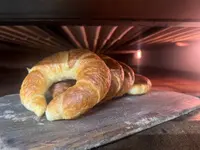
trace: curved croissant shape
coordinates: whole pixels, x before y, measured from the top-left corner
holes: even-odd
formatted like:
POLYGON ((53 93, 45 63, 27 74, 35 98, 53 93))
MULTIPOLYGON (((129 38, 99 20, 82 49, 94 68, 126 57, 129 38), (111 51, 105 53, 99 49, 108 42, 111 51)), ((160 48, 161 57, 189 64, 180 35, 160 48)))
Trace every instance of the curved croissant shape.
POLYGON ((138 74, 135 74, 135 81, 132 87, 128 92, 128 94, 133 95, 141 95, 146 93, 151 89, 152 85, 151 81, 146 77, 138 74))
MULTIPOLYGON (((104 55, 105 56, 101 56, 101 57, 108 66, 111 72, 111 86, 109 91, 104 99, 106 100, 111 99, 114 97, 121 96, 126 93, 130 95, 140 95, 145 94, 151 90, 152 84, 150 80, 146 77, 139 74, 134 74, 134 72, 130 67, 125 64, 121 62, 120 63, 120 64, 113 61, 114 59, 104 55), (117 70, 121 67, 116 66, 116 67, 112 72, 112 67, 113 69, 115 65, 122 65, 124 69, 127 68, 125 71, 126 77, 125 76, 125 81, 123 80, 124 78, 123 73, 121 73, 121 71, 117 70), (113 93, 116 93, 111 91, 117 91, 118 87, 119 88, 121 89, 118 95, 113 93), (131 86, 132 82, 131 76, 134 80, 134 84, 131 86), (120 82, 116 80, 118 79, 119 80, 120 79, 120 75, 122 77, 120 82), (123 83, 123 87, 121 83, 121 81, 123 83), (109 95, 113 95, 111 96, 109 98, 109 95), (129 87, 132 87, 130 89, 129 88, 129 87), (107 59, 107 60, 105 59, 106 57, 107 59), (127 91, 128 88, 129 90, 127 91), (110 64, 109 62, 110 60, 110 64)), ((52 95, 56 94, 58 95, 63 92, 68 88, 71 86, 69 81, 65 81, 67 82, 56 83, 55 86, 58 88, 55 88, 51 91, 52 95)), ((124 70, 123 71, 124 73, 124 70)))
MULTIPOLYGON (((135 79, 134 83, 130 89, 127 93, 127 94, 132 95, 140 95, 145 94, 150 91, 151 87, 152 87, 152 83, 151 82, 148 78, 144 76, 139 74, 135 74, 135 79)), ((51 92, 53 96, 58 95, 63 92, 68 88, 72 86, 69 81, 65 81, 65 82, 56 83, 55 86, 58 88, 53 88, 51 91, 51 92)), ((114 86, 109 87, 111 88, 114 86)), ((114 97, 117 96, 116 94, 114 97)))
POLYGON ((42 116, 46 109, 46 116, 48 120, 71 119, 77 117, 85 112, 94 106, 102 100, 106 95, 110 87, 111 81, 111 76, 110 71, 102 59, 94 53, 88 50, 81 50, 78 49, 62 52, 57 53, 44 59, 32 68, 30 69, 29 73, 24 80, 21 87, 20 92, 20 96, 22 104, 29 110, 34 112, 38 116, 42 116), (75 85, 69 88, 61 94, 53 98, 53 100, 47 105, 46 100, 44 95, 48 89, 52 84, 67 79, 76 79, 77 81, 75 85))
POLYGON ((50 92, 53 98, 54 97, 55 97, 59 95, 65 91, 70 87, 74 85, 75 85, 76 81, 74 80, 68 80, 64 82, 63 81, 59 82, 56 83, 51 86, 49 92, 50 90, 50 92))
POLYGON ((117 92, 116 97, 118 97, 122 96, 128 92, 132 87, 134 83, 135 78, 133 69, 124 63, 123 62, 119 62, 122 67, 123 67, 124 73, 124 81, 122 86, 118 93, 117 92))
POLYGON ((110 70, 111 74, 111 85, 109 90, 106 96, 103 101, 109 100, 116 96, 117 92, 118 93, 122 86, 124 81, 124 72, 122 66, 114 59, 108 56, 104 55, 100 55, 100 56, 102 59, 106 64, 110 70))
MULTIPOLYGON (((111 83, 110 88, 107 94, 103 100, 102 100, 103 102, 109 100, 110 100, 114 97, 115 97, 117 93, 118 93, 121 88, 123 84, 124 78, 124 72, 122 66, 114 59, 108 56, 104 55, 100 55, 101 58, 106 64, 110 70, 111 76, 111 83)), ((69 81, 64 81, 59 83, 55 83, 52 87, 50 91, 53 97, 54 97, 61 94, 62 93, 74 84, 73 81, 71 81, 67 80, 69 81)))
MULTIPOLYGON (((101 57, 108 66, 111 72, 111 86, 109 91, 104 99, 106 100, 111 99, 114 97, 121 96, 126 93, 130 95, 140 95, 145 94, 151 90, 152 84, 150 80, 146 77, 138 74, 134 74, 134 71, 127 65, 121 62, 120 63, 123 67, 123 73, 125 70, 125 77, 125 81, 123 80, 124 78, 122 77, 120 82, 118 81, 117 83, 117 79, 120 79, 120 76, 123 76, 124 74, 120 73, 122 72, 118 70, 112 71, 112 67, 114 68, 115 65, 119 65, 119 63, 116 63, 113 59, 109 57, 104 55, 104 58, 102 55, 101 57), (119 91, 118 94, 113 94, 116 93, 111 91, 116 91, 119 87, 121 87, 120 93, 119 91), (133 81, 132 79, 135 79, 133 85, 131 85, 133 81), (123 82, 123 86, 119 83, 123 82), (111 97, 107 96, 109 95, 113 95, 111 97), (107 62, 106 59, 105 58, 107 58, 107 62), (110 61, 110 63, 108 63, 109 61, 110 61), (113 63, 111 63, 111 62, 115 62, 113 63), (129 88, 130 86, 130 90, 129 88)), ((58 94, 63 92, 72 85, 70 85, 69 81, 61 83, 56 83, 55 85, 60 88, 54 89, 52 91, 53 96, 55 92, 57 94, 58 94), (62 91, 59 91, 60 90, 62 91)), ((115 67, 119 69, 119 67, 117 66, 115 67)))

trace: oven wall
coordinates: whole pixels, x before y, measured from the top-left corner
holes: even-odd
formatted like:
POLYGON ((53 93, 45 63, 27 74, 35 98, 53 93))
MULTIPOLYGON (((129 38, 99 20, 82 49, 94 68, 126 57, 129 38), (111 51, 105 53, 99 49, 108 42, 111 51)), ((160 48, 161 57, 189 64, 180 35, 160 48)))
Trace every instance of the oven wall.
MULTIPOLYGON (((175 45, 167 46, 160 46, 152 48, 147 49, 146 52, 144 49, 142 59, 139 61, 134 58, 134 55, 132 55, 132 60, 131 64, 133 65, 137 65, 140 64, 141 66, 154 67, 166 69, 181 71, 191 72, 200 74, 200 43, 194 43, 190 45, 185 47, 179 47, 175 45)), ((130 64, 130 60, 129 58, 129 62, 130 64)))

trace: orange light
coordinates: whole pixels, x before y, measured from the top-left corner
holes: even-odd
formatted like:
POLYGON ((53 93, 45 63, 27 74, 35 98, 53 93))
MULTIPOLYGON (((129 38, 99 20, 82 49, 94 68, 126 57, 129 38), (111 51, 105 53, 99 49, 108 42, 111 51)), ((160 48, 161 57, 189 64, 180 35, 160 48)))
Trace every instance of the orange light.
POLYGON ((186 42, 176 42, 176 45, 180 47, 188 46, 190 44, 186 42))
POLYGON ((142 57, 142 51, 141 50, 137 50, 136 54, 135 58, 136 56, 136 59, 141 59, 142 57))

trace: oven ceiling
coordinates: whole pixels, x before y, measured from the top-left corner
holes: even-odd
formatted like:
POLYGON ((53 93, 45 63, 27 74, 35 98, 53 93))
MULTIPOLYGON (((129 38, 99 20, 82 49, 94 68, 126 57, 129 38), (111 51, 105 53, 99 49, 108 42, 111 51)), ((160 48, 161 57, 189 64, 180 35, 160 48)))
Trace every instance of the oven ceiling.
POLYGON ((129 23, 130 24, 136 23, 149 24, 176 25, 180 26, 191 25, 196 25, 200 26, 200 1, 198 0, 27 0, 17 0, 13 1, 7 0, 0 0, 0 24, 10 24, 14 25, 19 24, 30 24, 28 25, 37 24, 54 24, 93 25, 108 25, 121 23, 125 24, 129 23))
POLYGON ((0 41, 5 43, 11 44, 15 44, 53 52, 74 48, 88 48, 95 52, 100 53, 112 53, 112 51, 123 50, 123 49, 130 50, 136 49, 138 46, 146 46, 167 43, 173 43, 183 41, 195 41, 200 39, 200 28, 196 27, 161 27, 135 26, 129 26, 122 25, 118 26, 53 26, 49 27, 27 26, 0 26, 0 41))
POLYGON ((137 49, 141 47, 163 44, 168 44, 183 41, 194 41, 199 40, 200 34, 200 1, 196 0, 153 0, 149 1, 145 0, 86 0, 55 0, 19 0, 10 2, 9 0, 0 0, 0 42, 5 45, 4 43, 9 43, 6 45, 15 45, 32 48, 43 51, 52 52, 74 48, 88 48, 96 52, 103 53, 111 53, 118 50, 130 50, 137 49), (1 26, 3 25, 11 25, 9 26, 1 26))

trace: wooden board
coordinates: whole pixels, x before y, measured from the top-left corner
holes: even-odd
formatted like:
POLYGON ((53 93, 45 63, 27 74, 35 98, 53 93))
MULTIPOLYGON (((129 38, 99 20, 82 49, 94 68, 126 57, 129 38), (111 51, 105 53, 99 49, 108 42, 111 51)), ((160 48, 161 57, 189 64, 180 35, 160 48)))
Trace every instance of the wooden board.
POLYGON ((114 100, 110 102, 96 107, 82 117, 77 120, 65 121, 60 121, 50 122, 45 119, 45 117, 39 119, 32 113, 26 110, 20 103, 19 94, 5 96, 0 99, 0 148, 11 149, 9 148, 24 149, 89 149, 95 147, 120 139, 151 127, 175 118, 181 115, 186 114, 200 107, 200 99, 192 96, 174 92, 165 92, 157 91, 141 96, 126 96, 122 98, 114 100))

